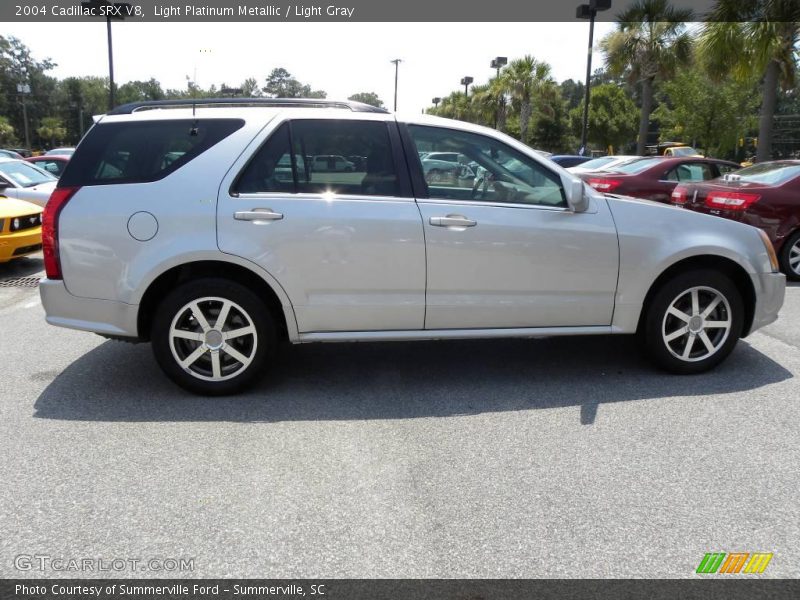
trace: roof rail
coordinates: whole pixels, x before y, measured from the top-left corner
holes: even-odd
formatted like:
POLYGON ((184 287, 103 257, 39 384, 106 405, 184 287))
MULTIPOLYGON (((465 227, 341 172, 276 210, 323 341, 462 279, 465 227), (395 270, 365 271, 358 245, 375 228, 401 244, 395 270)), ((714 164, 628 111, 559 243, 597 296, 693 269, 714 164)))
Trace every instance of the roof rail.
POLYGON ((164 108, 195 107, 235 107, 239 106, 256 107, 296 107, 319 108, 332 108, 345 109, 357 112, 388 113, 388 110, 359 102, 304 98, 204 98, 190 99, 178 99, 135 102, 121 105, 109 111, 107 115, 131 114, 135 112, 164 108))

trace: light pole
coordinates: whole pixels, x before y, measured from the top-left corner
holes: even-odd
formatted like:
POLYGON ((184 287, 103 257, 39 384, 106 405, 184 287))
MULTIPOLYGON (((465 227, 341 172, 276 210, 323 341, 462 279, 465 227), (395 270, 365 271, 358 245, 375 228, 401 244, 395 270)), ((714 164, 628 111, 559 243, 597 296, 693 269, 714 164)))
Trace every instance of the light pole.
POLYGON ((588 121, 591 81, 591 67, 593 51, 593 35, 595 18, 598 12, 608 10, 611 6, 611 0, 590 0, 589 4, 583 4, 578 6, 576 12, 576 17, 580 19, 589 19, 590 23, 590 29, 587 56, 587 63, 584 106, 582 127, 581 146, 578 154, 585 155, 587 151, 588 125, 588 121))
POLYGON ((26 102, 25 97, 30 94, 30 86, 26 83, 24 84, 17 84, 17 91, 20 95, 23 113, 24 130, 26 149, 31 150, 29 127, 26 102))
POLYGON ((131 14, 131 5, 128 3, 119 3, 108 0, 91 0, 89 1, 81 2, 82 7, 88 11, 94 16, 104 16, 106 20, 107 28, 108 60, 109 66, 109 110, 113 109, 115 105, 115 89, 113 59, 113 52, 111 19, 124 20, 126 14, 131 14))
MULTIPOLYGON (((499 82, 501 68, 507 64, 508 58, 499 56, 491 60, 490 67, 496 69, 496 77, 499 82)), ((499 129, 500 114, 503 109, 505 101, 504 93, 503 95, 502 93, 498 101, 498 106, 495 117, 495 129, 499 129)))
POLYGON ((465 76, 460 80, 461 85, 464 85, 465 89, 465 97, 468 97, 468 86, 473 83, 474 79, 470 76, 465 76))
POLYGON ((394 111, 397 112, 397 102, 398 86, 398 82, 399 64, 403 60, 398 58, 390 61, 390 62, 395 64, 395 73, 394 96, 394 111))
POLYGON ((441 97, 435 97, 433 98, 432 99, 432 103, 434 104, 435 108, 438 108, 438 105, 441 101, 441 97))

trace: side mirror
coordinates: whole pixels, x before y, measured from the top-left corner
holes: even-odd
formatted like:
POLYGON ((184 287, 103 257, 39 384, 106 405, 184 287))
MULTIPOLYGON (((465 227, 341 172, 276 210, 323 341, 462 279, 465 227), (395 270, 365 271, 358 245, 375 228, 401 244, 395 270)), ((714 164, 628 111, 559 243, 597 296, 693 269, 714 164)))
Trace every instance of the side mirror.
POLYGON ((585 212, 589 207, 589 197, 585 192, 583 179, 570 177, 563 182, 567 202, 571 210, 575 212, 585 212))

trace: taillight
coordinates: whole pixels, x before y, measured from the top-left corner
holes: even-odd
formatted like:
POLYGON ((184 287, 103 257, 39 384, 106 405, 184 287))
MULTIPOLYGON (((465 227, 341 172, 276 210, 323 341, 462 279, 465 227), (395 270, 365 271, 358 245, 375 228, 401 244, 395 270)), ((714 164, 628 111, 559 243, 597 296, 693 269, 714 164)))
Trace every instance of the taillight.
POLYGON ((687 203, 688 199, 688 189, 685 187, 680 185, 675 188, 671 194, 671 200, 672 204, 682 205, 687 203))
POLYGON ((65 205, 80 188, 76 187, 61 187, 54 190, 45 206, 42 221, 42 239, 45 271, 48 279, 62 279, 58 242, 58 221, 60 213, 65 205))
POLYGON ((599 191, 604 192, 610 192, 620 186, 623 181, 618 179, 594 178, 589 178, 588 183, 591 187, 599 191))
POLYGON ((744 193, 736 191, 713 191, 708 193, 705 201, 705 205, 710 208, 733 210, 745 210, 760 199, 760 195, 744 193))

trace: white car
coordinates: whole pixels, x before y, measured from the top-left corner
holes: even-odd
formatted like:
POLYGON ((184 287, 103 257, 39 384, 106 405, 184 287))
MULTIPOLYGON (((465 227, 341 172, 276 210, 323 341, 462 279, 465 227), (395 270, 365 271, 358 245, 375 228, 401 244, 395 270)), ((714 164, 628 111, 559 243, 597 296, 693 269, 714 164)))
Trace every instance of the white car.
POLYGON ((48 323, 133 341, 150 341, 158 365, 178 384, 199 394, 227 394, 253 384, 277 363, 270 358, 284 339, 292 343, 617 334, 637 334, 655 364, 675 373, 698 373, 720 364, 742 337, 776 320, 786 287, 770 240, 755 227, 658 203, 602 194, 519 141, 494 130, 467 123, 415 114, 404 117, 359 104, 250 99, 217 107, 172 101, 126 105, 99 120, 82 141, 45 209, 43 235, 46 276, 39 287, 48 323), (457 151, 484 170, 470 185, 463 181, 426 182, 419 150, 457 151), (366 156, 364 172, 317 172, 297 159, 319 151, 329 156, 366 156), (165 162, 165 155, 180 151, 180 156, 165 162))
POLYGON ((637 155, 613 155, 609 156, 605 156, 592 159, 582 164, 567 168, 567 170, 573 173, 591 172, 598 171, 609 171, 620 165, 632 160, 642 158, 637 155))
POLYGON ((0 195, 30 202, 44 207, 57 184, 57 178, 48 172, 23 160, 0 158, 0 195))

